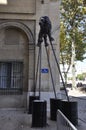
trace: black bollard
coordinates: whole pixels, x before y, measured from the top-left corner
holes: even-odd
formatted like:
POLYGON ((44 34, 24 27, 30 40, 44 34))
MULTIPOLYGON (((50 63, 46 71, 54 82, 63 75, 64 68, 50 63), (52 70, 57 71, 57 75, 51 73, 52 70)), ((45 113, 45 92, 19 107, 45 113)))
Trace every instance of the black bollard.
POLYGON ((76 126, 77 124, 78 126, 78 109, 77 111, 78 106, 77 102, 73 101, 69 101, 69 102, 64 100, 62 101, 61 102, 61 109, 60 109, 65 116, 69 119, 72 124, 76 126))
POLYGON ((29 109, 28 113, 31 114, 32 114, 32 104, 34 100, 39 100, 39 96, 29 96, 29 109))
POLYGON ((57 110, 61 108, 61 99, 51 98, 50 101, 50 119, 54 121, 58 120, 57 119, 57 110))
POLYGON ((33 103, 32 116, 32 127, 45 127, 46 125, 47 119, 47 115, 46 108, 47 110, 46 106, 47 107, 46 101, 42 100, 34 100, 33 103))

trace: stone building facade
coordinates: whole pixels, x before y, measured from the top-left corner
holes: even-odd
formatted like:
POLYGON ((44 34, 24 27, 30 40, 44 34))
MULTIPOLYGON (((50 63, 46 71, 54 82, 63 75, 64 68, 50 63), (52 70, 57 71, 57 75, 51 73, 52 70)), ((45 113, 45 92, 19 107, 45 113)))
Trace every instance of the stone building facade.
MULTIPOLYGON (((27 107, 28 98, 27 97, 28 93, 34 89, 35 79, 35 74, 37 66, 37 62, 39 47, 36 46, 39 29, 39 23, 38 25, 39 19, 40 17, 45 15, 49 16, 52 22, 52 34, 55 40, 53 44, 58 60, 59 60, 59 7, 60 1, 58 0, 6 0, 1 0, 0 3, 0 108, 7 107, 15 108, 15 107, 19 108, 23 107, 27 107)), ((42 45, 42 66, 41 79, 42 77, 41 84, 41 90, 44 91, 53 91, 53 89, 49 70, 45 49, 43 43, 42 45), (47 70, 47 72, 46 73, 43 71, 47 70)), ((50 45, 48 47, 48 52, 51 64, 53 74, 54 78, 55 88, 56 86, 56 91, 59 90, 59 75, 52 52, 50 45)), ((38 89, 38 81, 37 83, 37 91, 38 89)))

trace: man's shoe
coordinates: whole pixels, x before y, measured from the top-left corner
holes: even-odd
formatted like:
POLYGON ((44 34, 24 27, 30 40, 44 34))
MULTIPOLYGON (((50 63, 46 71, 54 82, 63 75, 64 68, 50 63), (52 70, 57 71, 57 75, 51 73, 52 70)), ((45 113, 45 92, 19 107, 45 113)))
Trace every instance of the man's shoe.
POLYGON ((37 46, 40 47, 41 43, 40 44, 38 41, 37 46))
POLYGON ((49 46, 48 45, 48 43, 45 43, 45 47, 49 46))
POLYGON ((52 37, 51 36, 50 41, 54 41, 54 38, 52 37))

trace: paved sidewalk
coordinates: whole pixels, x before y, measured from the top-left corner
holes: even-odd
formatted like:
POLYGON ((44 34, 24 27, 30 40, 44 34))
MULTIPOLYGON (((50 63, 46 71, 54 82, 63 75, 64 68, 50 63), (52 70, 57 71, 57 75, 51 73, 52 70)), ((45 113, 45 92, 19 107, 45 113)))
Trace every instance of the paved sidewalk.
MULTIPOLYGON (((50 111, 49 113, 50 109, 50 98, 53 98, 54 96, 54 94, 52 93, 45 93, 47 92, 41 94, 41 99, 46 100, 47 100, 47 126, 43 128, 33 128, 31 127, 32 123, 32 116, 31 114, 27 114, 26 111, 22 110, 10 109, 0 109, 0 130, 57 130, 57 126, 56 121, 54 121, 50 120, 50 111)), ((70 96, 73 96, 75 97, 71 97, 71 100, 74 100, 78 102, 78 117, 80 118, 79 121, 79 125, 77 126, 78 130, 86 130, 86 96, 84 92, 84 94, 74 90, 72 91, 68 90, 70 91, 68 92, 70 96), (76 95, 76 98, 75 96, 76 95)))
POLYGON ((86 130, 86 92, 78 91, 80 90, 72 89, 74 90, 69 90, 68 94, 70 95, 68 96, 72 96, 72 100, 74 100, 78 102, 78 127, 77 125, 78 130, 86 130))
POLYGON ((32 122, 32 118, 31 114, 24 113, 24 111, 18 110, 17 111, 13 110, 0 110, 0 130, 56 130, 56 122, 55 121, 51 121, 49 118, 49 117, 48 115, 47 122, 47 126, 43 128, 32 128, 31 126, 32 122))
POLYGON ((56 121, 51 121, 50 118, 50 114, 49 110, 50 106, 49 103, 49 99, 52 97, 54 97, 54 94, 52 93, 45 93, 47 92, 41 94, 41 99, 46 100, 47 100, 47 123, 46 127, 40 128, 33 128, 31 127, 32 123, 32 116, 31 114, 27 114, 27 112, 23 110, 9 108, 5 109, 7 108, 3 109, 0 109, 0 130, 57 130, 56 121))

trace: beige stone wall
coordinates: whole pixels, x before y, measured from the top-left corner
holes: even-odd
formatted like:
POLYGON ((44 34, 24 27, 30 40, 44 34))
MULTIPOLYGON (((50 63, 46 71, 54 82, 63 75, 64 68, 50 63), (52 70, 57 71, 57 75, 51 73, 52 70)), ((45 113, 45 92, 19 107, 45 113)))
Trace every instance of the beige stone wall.
MULTIPOLYGON (((39 24, 38 24, 40 16, 48 15, 52 22, 52 34, 55 40, 53 43, 54 47, 58 60, 59 62, 59 24, 60 20, 59 15, 59 7, 60 1, 58 0, 44 0, 44 4, 41 3, 41 0, 7 0, 7 4, 3 5, 2 3, 0 6, 0 24, 4 22, 10 21, 15 22, 19 22, 23 24, 28 27, 36 40, 35 44, 37 44, 38 35, 39 29, 39 24)), ((3 48, 3 43, 0 43, 0 60, 4 60, 8 59, 9 60, 14 59, 18 59, 22 60, 24 59, 23 54, 25 54, 24 50, 23 49, 23 45, 17 46, 9 46, 11 47, 5 46, 4 50, 3 48)), ((59 75, 52 52, 51 46, 49 44, 48 51, 48 52, 51 64, 53 74, 54 78, 54 82, 55 84, 56 90, 59 90, 59 75)), ((53 91, 53 89, 50 74, 50 70, 47 74, 43 74, 42 72, 42 84, 41 89, 44 91, 53 91)), ((21 106, 25 106, 26 104, 26 99, 27 97, 25 92, 23 95, 25 95, 24 96, 21 101, 23 103, 20 103, 21 95, 20 97, 14 96, 13 97, 11 101, 9 101, 7 106, 9 107, 11 106, 15 107, 18 103, 19 108, 21 106), (15 100, 15 106, 13 103, 15 100), (13 104, 11 105, 10 106, 10 102, 13 104)), ((46 68, 49 69, 45 50, 44 45, 42 47, 42 68, 46 68)), ((27 74, 27 76, 26 81, 28 78, 28 92, 34 85, 34 79, 27 74)), ((37 60, 38 52, 39 48, 37 46, 35 49, 35 63, 37 60)), ((2 101, 0 106, 6 106, 5 102, 6 98, 5 96, 2 101), (4 103, 4 105, 1 104, 4 103)), ((0 39, 3 39, 3 32, 4 34, 3 30, 1 34, 0 32, 0 39)), ((32 55, 32 51, 31 53, 29 52, 30 59, 31 58, 30 54, 32 55)), ((26 65, 28 61, 25 60, 26 65)), ((10 97, 8 95, 8 101, 10 97)), ((25 86, 26 88, 27 84, 27 82, 25 86)), ((29 73, 30 73, 29 69, 28 72, 29 73)), ((28 69, 24 70, 27 71, 27 70, 28 69)), ((27 64, 26 67, 27 69, 27 64)), ((27 33, 27 31, 25 32, 27 33)), ((29 34, 25 34, 27 35, 29 34)), ((36 66, 36 63, 35 64, 36 66)))
POLYGON ((1 18, 0 23, 0 61, 3 62, 7 62, 18 61, 23 62, 24 69, 23 70, 23 94, 21 95, 10 95, 4 96, 6 95, 0 95, 0 97, 2 100, 0 102, 0 106, 1 108, 6 107, 18 107, 16 108, 22 107, 26 107, 27 105, 27 96, 28 86, 29 88, 28 82, 31 77, 33 78, 33 73, 32 73, 34 65, 30 66, 31 65, 31 61, 36 58, 33 57, 33 59, 29 59, 30 56, 33 56, 32 51, 29 51, 29 44, 31 44, 31 40, 33 44, 34 44, 31 37, 31 33, 32 32, 34 35, 34 29, 35 25, 33 20, 31 21, 27 20, 23 21, 24 20, 18 20, 18 22, 15 20, 8 20, 4 19, 3 21, 1 18), (26 28, 28 28, 32 31, 30 32, 30 31, 26 28), (7 29, 7 34, 6 32, 7 29), (11 31, 12 33, 9 32, 11 31), (11 96, 11 100, 10 98, 11 96))
POLYGON ((30 14, 34 14, 36 9, 36 7, 35 9, 36 3, 35 4, 36 0, 8 0, 4 3, 6 4, 1 4, 0 7, 0 12, 5 13, 20 13, 20 14, 24 13, 25 15, 25 13, 30 14))
MULTIPOLYGON (((39 19, 40 17, 45 15, 49 16, 52 22, 52 30, 53 34, 52 34, 55 40, 56 41, 52 44, 55 44, 54 47, 56 51, 56 54, 59 62, 59 24, 60 20, 59 15, 59 8, 60 0, 44 0, 44 5, 43 3, 42 5, 40 0, 29 0, 27 4, 28 5, 25 5, 27 6, 23 5, 27 3, 24 2, 24 3, 21 1, 21 7, 19 7, 19 10, 17 10, 18 6, 19 5, 12 7, 15 8, 15 12, 13 12, 13 9, 12 11, 10 7, 10 11, 6 13, 6 12, 3 14, 4 13, 0 13, 0 19, 9 19, 14 20, 14 19, 19 21, 24 20, 24 23, 28 25, 28 27, 29 27, 34 31, 35 29, 36 39, 36 43, 37 45, 37 41, 39 29, 39 23, 38 25, 39 19), (29 24, 31 23, 27 24, 29 19, 30 20, 34 20, 36 22, 36 26, 32 25, 34 26, 34 30, 33 27, 29 24), (28 6, 28 13, 26 13, 26 11, 21 8, 24 7, 25 6, 26 9, 27 9, 28 6), (31 10, 32 10, 32 14, 29 14, 31 10), (17 12, 20 11, 21 13, 17 12)), ((49 46, 50 54, 50 58, 52 59, 50 59, 53 70, 54 77, 55 83, 56 88, 58 89, 57 84, 59 87, 59 76, 58 72, 56 72, 55 63, 54 59, 52 55, 53 55, 50 47, 49 46)), ((51 85, 51 81, 50 76, 46 74, 44 77, 44 74, 43 76, 43 80, 44 78, 43 83, 45 80, 45 89, 46 87, 51 85), (48 79, 46 80, 45 76, 46 78, 47 76, 48 79)), ((31 79, 27 82, 29 82, 29 86, 33 86, 33 79, 31 79)), ((46 67, 46 59, 47 58, 43 59, 43 66, 46 67)), ((38 49, 36 46, 36 57, 37 59, 37 55, 38 49)), ((13 3, 16 3, 16 1, 12 3, 14 4, 15 6, 16 4, 13 3)), ((9 0, 9 4, 10 2, 10 0, 9 0)), ((45 54, 46 53, 42 54, 45 55, 45 54)), ((4 6, 6 6, 5 4, 4 6)), ((0 11, 2 12, 2 10, 0 11)))
MULTIPOLYGON (((36 28, 36 37, 37 37, 39 30, 39 25, 38 23, 40 16, 44 16, 45 15, 49 16, 50 20, 51 18, 52 24, 52 36, 54 37, 55 41, 53 42, 54 50, 57 56, 58 60, 59 63, 59 34, 60 26, 59 28, 60 24, 59 9, 60 1, 58 0, 47 0, 43 2, 45 3, 44 4, 40 4, 40 5, 39 7, 39 2, 37 2, 37 13, 36 17, 37 15, 36 28)), ((56 91, 59 90, 59 75, 57 67, 55 61, 52 51, 51 47, 49 44, 48 51, 51 64, 52 71, 54 80, 55 88, 56 86, 56 91)), ((53 89, 51 79, 50 72, 50 70, 48 74, 46 73, 45 75, 43 72, 42 77, 42 89, 47 90, 48 92, 48 90, 52 91, 53 89)), ((42 59, 42 68, 46 68, 49 69, 47 61, 46 52, 43 44, 42 51, 43 56, 42 59)), ((38 49, 37 47, 37 51, 38 53, 38 49)))

